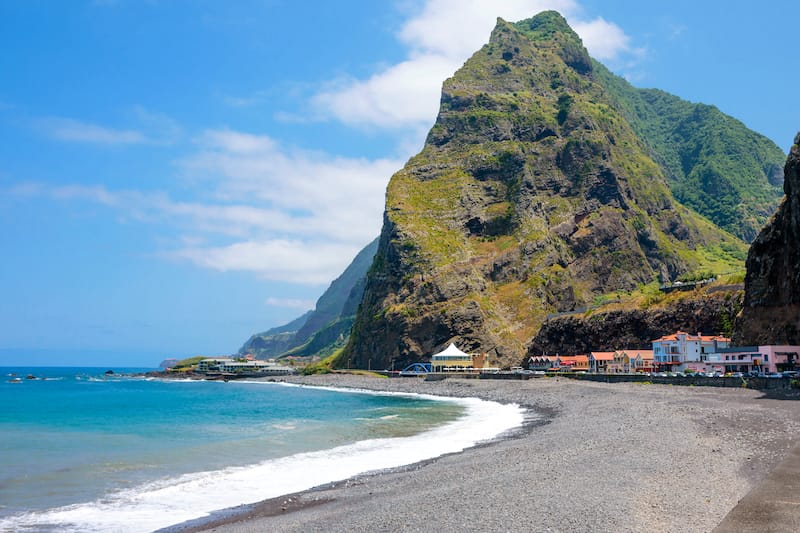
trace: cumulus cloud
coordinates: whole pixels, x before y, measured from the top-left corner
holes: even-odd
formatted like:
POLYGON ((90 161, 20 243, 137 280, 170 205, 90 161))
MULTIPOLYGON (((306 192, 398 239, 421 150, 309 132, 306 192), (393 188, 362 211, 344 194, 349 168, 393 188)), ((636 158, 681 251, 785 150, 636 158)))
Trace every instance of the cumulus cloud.
POLYGON ((486 42, 498 16, 511 21, 521 20, 541 11, 551 9, 561 12, 581 37, 592 55, 600 60, 613 61, 627 54, 640 54, 640 50, 632 49, 629 38, 620 27, 601 18, 586 21, 581 18, 581 7, 573 0, 496 0, 492 2, 453 0, 427 0, 417 14, 409 18, 399 31, 398 38, 408 47, 408 57, 399 63, 383 68, 367 79, 342 79, 333 81, 311 99, 316 113, 354 126, 395 129, 414 128, 419 131, 420 126, 430 125, 437 114, 441 83, 456 71, 472 53, 486 42))
POLYGON ((281 236, 296 234, 315 235, 341 242, 366 243, 379 232, 386 184, 390 175, 402 166, 403 161, 398 159, 385 159, 347 158, 296 149, 285 149, 268 137, 226 130, 209 130, 198 138, 200 151, 180 162, 187 179, 202 180, 208 183, 210 193, 217 201, 258 203, 261 215, 269 218, 273 233, 281 236))
POLYGON ((176 257, 186 259, 199 265, 221 271, 248 271, 258 273, 267 279, 302 284, 320 285, 327 283, 342 271, 357 253, 361 247, 340 243, 279 240, 237 242, 226 246, 194 248, 186 248, 172 253, 176 257))
POLYGON ((322 153, 286 148, 267 136, 227 130, 207 130, 197 138, 195 153, 176 163, 193 191, 203 191, 190 200, 184 196, 179 199, 163 191, 109 190, 106 186, 18 184, 4 192, 18 196, 43 196, 62 201, 90 202, 114 209, 126 218, 165 226, 174 237, 162 242, 161 256, 220 271, 246 271, 269 280, 314 285, 328 283, 342 272, 358 252, 380 232, 386 184, 391 174, 402 166, 402 160, 344 158, 322 153))

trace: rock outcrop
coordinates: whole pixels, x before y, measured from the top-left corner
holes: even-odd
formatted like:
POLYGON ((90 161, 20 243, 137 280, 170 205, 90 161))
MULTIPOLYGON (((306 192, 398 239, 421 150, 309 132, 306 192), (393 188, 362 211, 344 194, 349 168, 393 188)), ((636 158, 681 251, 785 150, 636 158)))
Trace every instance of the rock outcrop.
POLYGON ((800 345, 800 132, 795 139, 784 168, 784 188, 785 196, 774 216, 753 242, 746 261, 745 297, 743 309, 736 326, 735 343, 742 345, 777 344, 800 345))
POLYGON ((701 291, 672 302, 665 306, 655 306, 645 309, 616 310, 596 313, 586 316, 581 314, 555 317, 545 322, 528 349, 528 355, 564 355, 585 354, 591 351, 609 351, 621 349, 652 349, 652 340, 679 330, 695 333, 730 335, 735 318, 742 305, 743 293, 741 289, 709 292, 701 291))
POLYGON ((746 245, 674 200, 662 168, 615 105, 578 36, 556 12, 547 12, 514 24, 499 19, 488 43, 443 85, 440 112, 423 148, 389 182, 383 230, 350 339, 338 365, 378 368, 420 360, 453 340, 465 351, 487 352, 492 365, 515 364, 527 351, 527 346, 549 313, 577 309, 610 292, 635 290, 637 286, 706 270, 738 269, 745 256, 746 245))

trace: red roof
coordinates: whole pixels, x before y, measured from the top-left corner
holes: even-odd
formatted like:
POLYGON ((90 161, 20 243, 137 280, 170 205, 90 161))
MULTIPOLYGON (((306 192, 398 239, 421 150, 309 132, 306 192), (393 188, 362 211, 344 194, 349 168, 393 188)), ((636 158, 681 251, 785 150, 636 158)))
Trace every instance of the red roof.
POLYGON ((613 360, 615 352, 590 352, 590 357, 594 358, 596 360, 604 360, 608 361, 613 360))
POLYGON ((699 333, 696 335, 692 335, 681 331, 679 331, 673 334, 666 335, 652 341, 651 342, 673 341, 677 341, 679 336, 685 336, 688 341, 698 341, 711 342, 715 341, 726 342, 730 342, 730 339, 720 335, 703 335, 699 333))

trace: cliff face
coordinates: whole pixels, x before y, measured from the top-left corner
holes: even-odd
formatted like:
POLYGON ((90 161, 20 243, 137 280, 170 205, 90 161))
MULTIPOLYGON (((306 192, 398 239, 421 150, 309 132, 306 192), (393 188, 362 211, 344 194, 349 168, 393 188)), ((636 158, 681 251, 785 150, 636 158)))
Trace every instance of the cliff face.
POLYGON ((679 330, 695 333, 730 335, 733 322, 742 305, 743 291, 739 289, 691 295, 674 302, 667 306, 656 306, 646 309, 617 310, 597 313, 590 316, 576 315, 557 317, 546 321, 531 343, 527 355, 561 355, 584 354, 590 351, 609 351, 628 348, 651 349, 651 341, 664 335, 679 330))
POLYGON ((774 216, 753 242, 746 261, 745 298, 743 310, 737 324, 734 342, 745 345, 770 344, 800 344, 800 133, 795 139, 784 168, 784 188, 785 196, 774 216))
POLYGON ((393 176, 388 187, 383 230, 350 340, 339 364, 377 368, 418 360, 454 340, 463 350, 488 352, 492 365, 517 362, 548 313, 579 308, 600 295, 702 270, 736 269, 744 255, 745 244, 674 201, 663 172, 595 76, 593 63, 578 37, 557 13, 547 12, 513 25, 500 19, 489 41, 443 86, 440 112, 422 151, 393 176))

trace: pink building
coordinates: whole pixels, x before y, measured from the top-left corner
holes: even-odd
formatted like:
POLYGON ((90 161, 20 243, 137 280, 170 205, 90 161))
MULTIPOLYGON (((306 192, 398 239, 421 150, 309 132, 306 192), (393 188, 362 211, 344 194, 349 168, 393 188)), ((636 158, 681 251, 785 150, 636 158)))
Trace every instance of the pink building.
POLYGON ((800 365, 800 346, 778 345, 761 345, 763 346, 733 347, 718 350, 708 362, 724 367, 724 372, 748 372, 753 371, 770 373, 797 370, 800 365))

